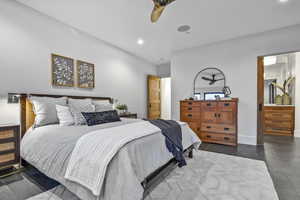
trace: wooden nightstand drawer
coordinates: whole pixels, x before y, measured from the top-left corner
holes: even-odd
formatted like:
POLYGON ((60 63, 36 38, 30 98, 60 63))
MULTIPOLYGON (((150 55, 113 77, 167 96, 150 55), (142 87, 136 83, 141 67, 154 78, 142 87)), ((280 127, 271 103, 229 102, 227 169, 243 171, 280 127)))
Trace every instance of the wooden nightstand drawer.
POLYGON ((0 152, 6 151, 13 150, 16 148, 15 142, 9 142, 7 143, 0 143, 0 152))
POLYGON ((15 153, 10 153, 6 154, 0 155, 0 165, 1 167, 3 163, 6 163, 11 162, 16 160, 16 158, 15 153))
POLYGON ((12 129, 8 129, 10 130, 0 130, 0 140, 3 139, 7 139, 16 137, 15 136, 15 131, 12 129))

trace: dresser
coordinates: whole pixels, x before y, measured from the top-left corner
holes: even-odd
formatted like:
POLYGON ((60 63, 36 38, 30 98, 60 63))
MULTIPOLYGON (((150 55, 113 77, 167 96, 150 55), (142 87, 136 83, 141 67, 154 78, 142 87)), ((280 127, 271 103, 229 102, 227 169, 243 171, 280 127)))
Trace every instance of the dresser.
POLYGON ((180 102, 180 120, 188 123, 190 127, 198 136, 203 142, 215 143, 227 145, 236 146, 237 144, 237 124, 238 116, 237 118, 238 110, 238 98, 234 98, 230 100, 210 101, 190 101, 188 100, 180 102))
POLYGON ((20 130, 18 125, 0 125, 0 178, 11 174, 17 170, 11 170, 9 169, 15 166, 15 165, 19 165, 16 167, 20 168, 20 130))
POLYGON ((274 105, 270 106, 264 106, 264 132, 265 134, 278 135, 294 136, 295 120, 295 107, 293 106, 283 106, 274 105))

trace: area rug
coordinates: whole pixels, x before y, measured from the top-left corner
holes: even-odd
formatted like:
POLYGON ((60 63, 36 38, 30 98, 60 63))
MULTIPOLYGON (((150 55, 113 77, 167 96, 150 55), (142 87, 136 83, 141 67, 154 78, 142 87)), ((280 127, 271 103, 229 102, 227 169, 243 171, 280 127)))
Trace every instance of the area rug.
MULTIPOLYGON (((279 200, 268 170, 264 162, 250 159, 227 155, 203 151, 196 151, 193 159, 187 159, 188 165, 182 168, 177 168, 170 173, 165 179, 146 196, 145 200, 279 200)), ((79 200, 75 196, 68 191, 63 186, 59 186, 49 191, 30 198, 30 200, 79 200)))

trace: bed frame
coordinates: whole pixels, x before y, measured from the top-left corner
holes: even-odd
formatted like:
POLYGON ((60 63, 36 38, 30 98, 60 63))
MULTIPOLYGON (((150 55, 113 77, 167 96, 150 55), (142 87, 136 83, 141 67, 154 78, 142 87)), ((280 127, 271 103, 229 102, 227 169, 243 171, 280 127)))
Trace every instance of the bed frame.
MULTIPOLYGON (((109 97, 103 97, 81 96, 59 95, 45 94, 14 94, 19 96, 20 98, 20 121, 21 133, 21 137, 23 137, 28 129, 34 124, 35 119, 35 115, 33 111, 33 106, 28 98, 32 96, 45 97, 50 97, 55 98, 66 97, 76 99, 84 99, 89 98, 93 100, 107 100, 112 103, 113 103, 113 99, 109 97)), ((163 166, 159 168, 152 173, 148 176, 141 183, 144 189, 144 197, 146 197, 154 188, 159 182, 162 179, 159 177, 164 177, 164 176, 172 171, 177 164, 176 160, 172 159, 167 163, 163 166)), ((186 150, 185 149, 185 153, 187 153, 190 158, 193 158, 193 145, 186 150)), ((26 161, 22 160, 22 163, 29 165, 26 161)))

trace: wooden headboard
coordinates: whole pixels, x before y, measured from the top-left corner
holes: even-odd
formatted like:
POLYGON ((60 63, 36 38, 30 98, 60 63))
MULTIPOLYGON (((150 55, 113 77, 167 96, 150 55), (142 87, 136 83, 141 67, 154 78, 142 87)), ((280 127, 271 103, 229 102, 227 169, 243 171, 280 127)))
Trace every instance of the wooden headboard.
POLYGON ((35 115, 33 111, 33 106, 30 101, 29 98, 29 97, 33 96, 44 97, 50 97, 55 98, 66 97, 74 99, 82 99, 89 98, 95 100, 109 100, 111 104, 112 102, 113 104, 113 99, 109 97, 100 97, 82 96, 78 96, 60 95, 40 94, 19 94, 20 98, 20 103, 21 107, 20 112, 20 118, 21 134, 22 138, 26 132, 34 123, 35 119, 35 115))

